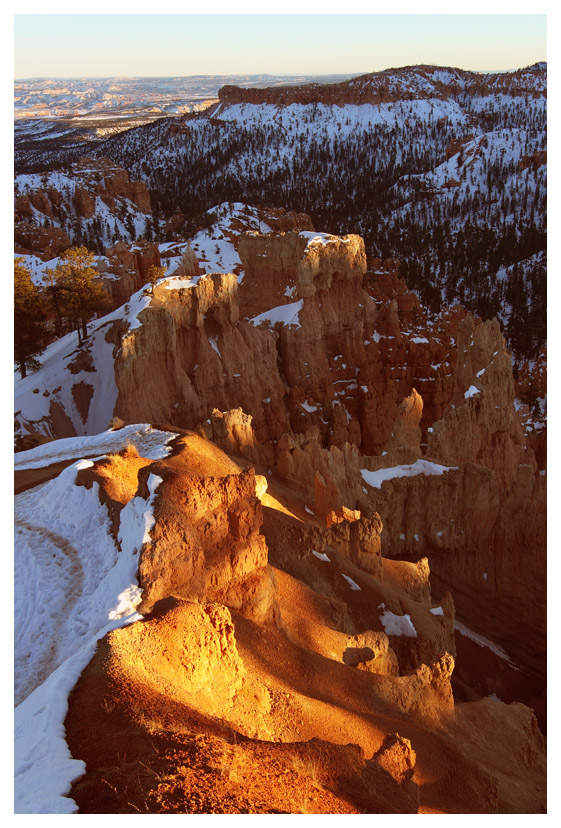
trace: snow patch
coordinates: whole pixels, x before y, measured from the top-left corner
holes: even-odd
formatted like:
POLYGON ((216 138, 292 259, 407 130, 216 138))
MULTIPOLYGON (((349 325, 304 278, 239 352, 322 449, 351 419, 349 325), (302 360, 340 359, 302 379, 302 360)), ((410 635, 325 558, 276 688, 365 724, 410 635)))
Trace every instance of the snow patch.
POLYGON ((408 637, 417 637, 417 632, 412 622, 409 613, 402 616, 397 615, 387 610, 380 616, 380 620, 384 628, 386 635, 394 635, 408 637))
POLYGON ((207 338, 210 345, 221 360, 222 358, 221 353, 219 349, 218 344, 217 336, 211 336, 207 338))
POLYGON ((481 646, 490 649, 498 656, 504 660, 508 661, 513 666, 509 655, 503 648, 481 635, 471 630, 456 619, 454 622, 454 629, 464 636, 469 638, 481 646))
POLYGON ((289 326, 296 326, 300 327, 299 314, 303 306, 303 299, 295 303, 286 304, 271 309, 260 314, 249 321, 252 325, 257 326, 264 322, 268 323, 273 326, 277 323, 289 326))
POLYGON ((477 395, 481 393, 481 390, 476 387, 477 386, 471 385, 464 395, 465 399, 468 399, 477 395))
POLYGON ((330 562, 330 558, 325 553, 321 553, 314 550, 311 550, 313 555, 319 560, 325 562, 330 562))
POLYGON ((411 477, 419 475, 441 475, 449 471, 458 470, 458 466, 450 467, 437 464, 423 459, 418 459, 413 465, 402 465, 371 471, 365 469, 361 469, 361 474, 365 482, 372 487, 380 489, 383 482, 394 479, 404 477, 411 477))

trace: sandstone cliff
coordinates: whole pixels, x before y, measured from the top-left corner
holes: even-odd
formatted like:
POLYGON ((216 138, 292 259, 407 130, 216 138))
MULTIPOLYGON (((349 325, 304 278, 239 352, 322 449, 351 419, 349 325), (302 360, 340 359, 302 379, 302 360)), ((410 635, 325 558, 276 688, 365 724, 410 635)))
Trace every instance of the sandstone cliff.
POLYGON ((512 96, 525 95, 539 96, 545 94, 545 85, 539 76, 543 71, 543 64, 516 72, 483 74, 456 69, 427 65, 418 65, 371 73, 336 84, 319 84, 315 83, 297 86, 261 88, 245 88, 234 86, 225 86, 220 89, 218 107, 213 107, 214 112, 219 107, 242 103, 280 105, 319 103, 330 105, 344 105, 377 104, 416 99, 443 99, 462 94, 481 96, 499 92, 512 96))
POLYGON ((140 549, 139 573, 146 619, 106 635, 71 696, 65 725, 72 754, 87 761, 87 772, 73 786, 72 793, 82 812, 155 812, 426 813, 538 812, 543 809, 543 741, 528 708, 488 700, 454 706, 451 688, 454 608, 450 595, 435 609, 431 600, 427 567, 380 559, 381 520, 343 509, 331 515, 327 529, 298 516, 303 502, 274 482, 270 490, 205 439, 193 434, 179 434, 167 460, 150 461, 129 450, 98 461, 80 473, 79 485, 98 484, 101 499, 108 503, 116 519, 115 536, 123 506, 136 496, 144 497, 149 474, 158 478, 149 539, 140 549), (127 763, 116 760, 127 733, 127 763))
MULTIPOLYGON (((430 322, 400 279, 396 263, 371 263, 376 269, 368 272, 361 238, 354 236, 340 238, 308 231, 263 236, 247 233, 238 242, 244 277, 220 273, 164 280, 142 299, 143 306, 133 323, 117 318, 103 329, 107 346, 112 346, 115 396, 102 429, 113 414, 128 422, 167 422, 179 428, 196 428, 237 456, 278 477, 302 496, 319 521, 341 506, 380 516, 379 549, 388 558, 428 559, 439 593, 453 591, 461 620, 501 644, 530 669, 543 674, 545 650, 543 602, 536 597, 543 592, 545 485, 516 412, 511 363, 497 322, 480 323, 458 306, 430 322)), ((95 375, 106 368, 96 361, 88 368, 69 362, 77 402, 83 403, 82 421, 88 428, 96 405, 95 375)), ((37 385, 37 392, 48 392, 51 434, 66 428, 67 396, 58 388, 37 385)), ((370 572, 380 565, 354 541, 353 562, 370 572)))

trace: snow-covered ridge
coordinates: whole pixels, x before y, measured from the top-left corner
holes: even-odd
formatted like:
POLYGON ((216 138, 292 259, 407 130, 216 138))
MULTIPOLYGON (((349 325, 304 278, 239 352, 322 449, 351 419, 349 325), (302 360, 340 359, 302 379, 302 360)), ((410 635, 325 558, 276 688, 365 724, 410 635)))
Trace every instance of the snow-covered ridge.
MULTIPOLYGON (((136 578, 139 548, 150 538, 149 532, 154 522, 152 510, 160 478, 150 474, 148 500, 136 496, 121 512, 120 549, 113 539, 107 506, 99 501, 97 483, 89 489, 75 484, 78 471, 92 465, 91 461, 81 460, 66 468, 58 477, 15 498, 16 516, 15 554, 18 562, 15 585, 16 629, 15 652, 16 676, 15 745, 15 813, 71 813, 77 810, 75 803, 67 797, 72 783, 85 771, 84 763, 71 758, 65 739, 64 728, 68 695, 95 652, 97 641, 112 629, 141 619, 134 609, 141 598, 136 578)), ((67 456, 69 442, 64 440, 61 456, 67 456)), ((114 449, 120 448, 118 432, 114 432, 114 449)), ((108 435, 98 435, 98 443, 107 443, 108 435)))
POLYGON ((41 445, 29 450, 16 453, 14 457, 14 466, 16 471, 37 468, 67 460, 76 459, 80 457, 119 452, 129 445, 134 445, 141 456, 151 459, 163 459, 170 451, 169 442, 175 438, 176 434, 155 429, 150 424, 132 424, 116 430, 111 430, 95 435, 65 438, 41 445))
POLYGON ((511 659, 507 652, 499 645, 496 644, 485 637, 473 631, 457 620, 454 620, 454 629, 466 637, 467 637, 474 641, 481 646, 491 650, 502 659, 508 661, 513 667, 511 659))
POLYGON ((219 90, 220 107, 250 102, 257 105, 274 104, 285 106, 293 104, 327 103, 341 106, 349 104, 363 105, 412 99, 439 98, 445 100, 453 96, 472 96, 483 95, 499 89, 511 94, 529 94, 538 95, 545 90, 546 64, 537 64, 526 69, 512 72, 482 74, 451 67, 443 67, 432 65, 418 65, 384 70, 367 74, 334 84, 309 84, 297 87, 243 89, 239 87, 229 85, 219 90))
MULTIPOLYGON (((243 270, 237 250, 237 241, 243 232, 257 231, 261 234, 272 233, 272 228, 260 215, 256 208, 240 202, 224 202, 209 209, 207 213, 210 223, 209 227, 199 231, 190 239, 189 243, 166 243, 158 245, 162 262, 167 268, 166 279, 174 275, 180 266, 182 254, 189 246, 199 262, 199 267, 203 274, 220 273, 237 273, 239 283, 243 280, 243 270)), ((169 289, 191 285, 182 285, 177 282, 169 285, 169 289)))

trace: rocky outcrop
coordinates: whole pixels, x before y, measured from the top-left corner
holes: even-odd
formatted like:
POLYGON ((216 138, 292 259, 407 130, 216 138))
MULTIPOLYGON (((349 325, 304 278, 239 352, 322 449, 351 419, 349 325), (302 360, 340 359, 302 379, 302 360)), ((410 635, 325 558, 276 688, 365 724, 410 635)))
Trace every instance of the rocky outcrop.
POLYGON ((96 483, 102 501, 109 507, 115 539, 121 538, 122 509, 135 497, 148 498, 148 478, 159 479, 152 510, 153 526, 139 549, 138 580, 142 591, 141 612, 149 613, 164 599, 174 598, 197 603, 218 602, 261 622, 273 618, 274 582, 269 568, 265 538, 260 532, 262 521, 261 498, 267 487, 266 480, 251 469, 244 471, 212 444, 194 434, 187 434, 177 438, 173 455, 169 459, 153 462, 140 457, 136 450, 128 448, 118 454, 104 458, 79 473, 78 483, 89 488, 96 483))
POLYGON ((335 280, 358 282, 367 267, 363 241, 357 236, 336 237, 318 234, 315 240, 311 233, 305 234, 293 231, 280 236, 244 233, 239 240, 238 251, 244 272, 244 276, 239 292, 241 316, 251 318, 271 308, 313 296, 319 291, 327 291, 335 280))
MULTIPOLYGON (((194 286, 174 289, 172 282, 160 282, 131 331, 122 322, 113 325, 117 398, 114 413, 126 422, 167 422, 179 428, 197 428, 229 452, 274 473, 303 498, 319 521, 343 506, 371 517, 334 524, 316 549, 345 549, 348 559, 361 570, 379 579, 382 558, 409 559, 414 570, 411 589, 423 596, 422 561, 428 561, 439 598, 450 590, 455 596, 459 618, 502 645, 533 669, 543 668, 544 616, 538 595, 543 588, 545 484, 524 435, 516 409, 511 363, 497 322, 479 322, 457 306, 429 323, 403 284, 396 262, 377 262, 367 274, 363 243, 356 235, 340 238, 305 231, 266 236, 247 234, 240 239, 239 250, 245 274, 240 285, 235 274, 203 275, 194 286), (389 470, 380 484, 368 484, 368 473, 389 470), (240 319, 240 302, 251 321, 240 319), (377 514, 382 523, 366 525, 377 514), (519 579, 533 587, 522 590, 519 579)), ((402 654, 402 658, 418 664, 419 654, 402 654)), ((134 264, 123 249, 123 265, 134 264)), ((85 408, 87 389, 82 387, 81 403, 85 408)), ((86 375, 75 382, 90 383, 86 375)))
POLYGON ((18 221, 14 227, 14 240, 16 253, 33 253, 41 256, 45 261, 58 256, 70 246, 70 239, 66 232, 57 227, 41 227, 25 221, 18 221))
POLYGON ((95 198, 90 195, 87 190, 77 186, 74 196, 74 203, 77 213, 84 218, 90 218, 96 213, 96 207, 95 198))
POLYGON ((547 164, 547 150, 539 151, 531 155, 523 155, 519 163, 519 168, 521 172, 529 168, 535 171, 541 166, 547 164))
POLYGON ((511 359, 506 350, 497 319, 483 323, 468 316, 459 324, 457 336, 457 359, 454 372, 454 389, 448 410, 443 418, 435 423, 427 437, 427 455, 447 465, 475 462, 494 471, 500 492, 507 493, 517 476, 519 465, 527 463, 534 466, 535 462, 525 446, 520 421, 514 408, 515 395, 511 359))
POLYGON ((131 246, 120 240, 112 247, 105 250, 105 259, 101 259, 98 265, 105 289, 109 292, 114 309, 119 307, 127 302, 131 295, 149 282, 148 272, 151 266, 161 266, 158 244, 144 242, 131 246))
POLYGON ((213 274, 201 278, 193 289, 168 290, 166 283, 156 287, 150 306, 140 316, 143 325, 129 332, 123 331, 115 363, 115 376, 118 392, 115 414, 130 423, 142 418, 192 428, 210 418, 215 409, 223 411, 238 407, 251 416, 256 439, 270 460, 274 454, 272 441, 290 428, 284 402, 285 388, 277 369, 276 335, 269 331, 261 331, 246 323, 238 322, 237 280, 234 274, 213 274))
POLYGON ((311 541, 319 553, 324 553, 326 548, 334 549, 345 555, 359 567, 376 578, 382 578, 381 542, 380 537, 382 530, 382 525, 379 515, 375 513, 368 517, 362 517, 360 511, 347 509, 343 507, 327 514, 327 529, 316 530, 311 541))
POLYGON ((150 610, 156 602, 170 595, 199 603, 214 601, 233 607, 262 621, 269 617, 272 609, 273 585, 267 567, 267 547, 260 530, 262 519, 260 502, 256 494, 255 474, 248 472, 214 479, 181 473, 166 466, 152 465, 149 471, 163 477, 162 489, 157 499, 154 512, 156 524, 151 534, 151 541, 141 551, 139 563, 139 581, 143 591, 141 611, 150 610))
MULTIPOLYGON (((394 457, 403 453, 408 455, 414 460, 421 456, 421 430, 420 426, 423 410, 423 399, 414 388, 410 395, 402 400, 395 419, 392 433, 385 450, 394 457)), ((399 465, 399 461, 394 464, 399 465)))
POLYGON ((319 84, 315 83, 297 86, 261 88, 245 88, 234 86, 224 86, 218 91, 219 103, 213 112, 220 113, 220 107, 245 103, 284 106, 295 104, 322 103, 328 105, 351 105, 388 103, 405 100, 434 98, 445 100, 452 96, 463 93, 474 96, 481 96, 500 92, 510 96, 530 95, 537 97, 545 94, 545 64, 537 64, 533 67, 515 72, 482 74, 457 69, 427 65, 419 65, 371 73, 336 84, 319 84))
POLYGON ((271 227, 274 233, 283 233, 293 231, 314 231, 312 220, 307 214, 288 210, 284 208, 265 208, 260 210, 260 215, 263 221, 271 227))
POLYGON ((243 457, 257 465, 264 466, 264 457, 262 451, 256 442, 251 415, 245 414, 241 408, 237 408, 224 412, 214 409, 209 420, 202 424, 201 429, 205 436, 228 454, 243 457))
POLYGON ((71 173, 79 179, 86 190, 95 196, 100 196, 111 209, 115 208, 115 199, 122 198, 129 200, 142 212, 151 213, 150 197, 144 182, 130 180, 128 171, 105 158, 82 157, 71 166, 71 173))
POLYGON ((27 189, 23 193, 18 190, 15 197, 15 244, 24 251, 38 254, 46 260, 56 257, 70 246, 74 237, 76 221, 79 226, 83 219, 82 231, 95 229, 95 217, 98 211, 98 197, 115 217, 122 221, 127 213, 130 220, 133 213, 151 214, 150 196, 145 184, 139 181, 130 181, 128 172, 107 159, 93 159, 85 156, 61 173, 34 177, 31 184, 27 181, 22 186, 27 189))

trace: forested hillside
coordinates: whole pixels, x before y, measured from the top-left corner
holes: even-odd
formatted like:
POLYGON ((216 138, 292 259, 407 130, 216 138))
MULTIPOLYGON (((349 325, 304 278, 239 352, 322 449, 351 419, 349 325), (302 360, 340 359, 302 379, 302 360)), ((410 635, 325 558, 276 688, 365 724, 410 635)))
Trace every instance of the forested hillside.
MULTIPOLYGON (((358 232, 365 238, 368 254, 401 258, 407 280, 430 309, 437 312, 441 302, 459 300, 485 318, 499 314, 515 353, 534 357, 545 340, 546 133, 545 63, 517 73, 491 76, 475 85, 473 73, 442 74, 436 83, 436 68, 417 67, 417 82, 412 84, 413 69, 386 74, 384 93, 390 102, 366 103, 304 103, 221 103, 210 113, 187 118, 179 128, 176 121, 164 121, 111 138, 97 151, 127 167, 133 176, 144 180, 165 214, 179 207, 194 226, 208 208, 224 200, 269 204, 309 213, 316 225, 334 233, 358 232), (521 319, 531 332, 521 330, 521 319)), ((376 75, 363 77, 360 94, 365 98, 368 78, 378 81, 376 75)), ((354 89, 348 81, 341 89, 354 89)))

